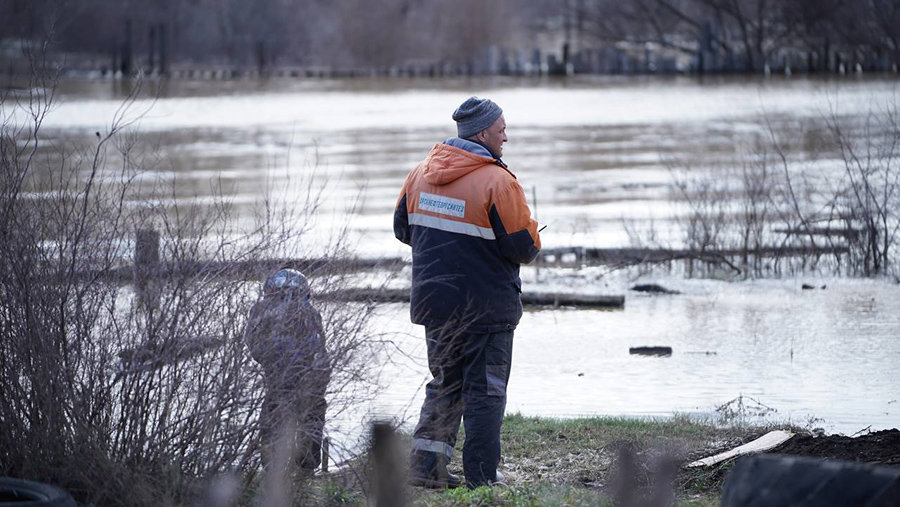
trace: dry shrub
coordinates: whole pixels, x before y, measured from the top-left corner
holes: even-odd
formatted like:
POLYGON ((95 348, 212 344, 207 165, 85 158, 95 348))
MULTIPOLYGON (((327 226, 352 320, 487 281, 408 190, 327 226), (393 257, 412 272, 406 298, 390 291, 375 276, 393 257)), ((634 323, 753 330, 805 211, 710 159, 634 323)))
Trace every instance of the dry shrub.
POLYGON ((672 199, 681 209, 674 221, 682 235, 682 247, 673 249, 656 239, 656 230, 641 234, 632 227, 627 230, 633 244, 645 248, 657 248, 672 255, 664 260, 687 260, 687 275, 759 277, 815 271, 856 276, 896 275, 895 261, 900 227, 900 114, 895 103, 882 110, 870 112, 860 123, 833 113, 826 121, 828 139, 824 141, 825 152, 815 154, 819 159, 803 165, 793 159, 771 125, 765 125, 768 139, 745 151, 731 167, 701 168, 680 160, 669 161, 673 192, 672 199))
MULTIPOLYGON (((130 127, 143 112, 136 109, 140 86, 136 86, 106 131, 87 147, 43 147, 40 127, 55 105, 55 77, 35 72, 29 94, 17 100, 7 96, 0 108, 0 358, 0 474, 50 482, 66 488, 82 502, 104 505, 168 505, 189 503, 204 495, 203 485, 216 476, 237 477, 246 496, 260 468, 258 417, 263 395, 259 366, 250 360, 242 339, 248 309, 258 297, 260 282, 279 267, 300 267, 311 277, 314 292, 332 292, 346 285, 350 272, 340 233, 319 262, 295 261, 305 252, 296 249, 312 223, 321 195, 309 181, 299 204, 284 196, 270 195, 255 208, 255 217, 244 217, 221 191, 210 199, 186 203, 174 197, 176 182, 147 184, 147 167, 159 161, 130 127), (148 231, 150 250, 137 253, 146 262, 133 264, 136 231, 148 231), (156 262, 156 233, 160 242, 156 262)), ((364 327, 373 305, 320 301, 334 378, 329 391, 329 418, 339 414, 365 394, 367 338, 364 327)))

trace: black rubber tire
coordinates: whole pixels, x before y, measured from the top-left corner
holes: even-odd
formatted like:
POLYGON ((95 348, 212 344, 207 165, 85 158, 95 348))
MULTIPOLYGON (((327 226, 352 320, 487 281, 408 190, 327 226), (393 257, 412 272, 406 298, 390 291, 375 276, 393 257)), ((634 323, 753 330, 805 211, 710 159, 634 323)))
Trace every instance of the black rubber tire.
POLYGON ((66 491, 57 487, 41 483, 13 478, 0 477, 0 507, 76 507, 76 503, 66 491))
POLYGON ((804 457, 763 454, 740 458, 726 480, 720 506, 725 507, 900 507, 900 468, 870 465, 852 462, 834 461, 804 457))

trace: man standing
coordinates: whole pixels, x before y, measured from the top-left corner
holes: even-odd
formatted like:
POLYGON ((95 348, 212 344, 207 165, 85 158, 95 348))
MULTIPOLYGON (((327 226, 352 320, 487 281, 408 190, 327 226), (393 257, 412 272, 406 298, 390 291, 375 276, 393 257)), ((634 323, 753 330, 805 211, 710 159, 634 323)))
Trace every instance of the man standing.
POLYGON ((426 487, 459 487, 461 480, 447 471, 462 417, 466 436, 463 452, 463 468, 468 488, 500 481, 497 471, 500 455, 500 431, 506 403, 506 389, 510 372, 513 333, 522 313, 519 265, 531 262, 541 249, 536 220, 531 219, 522 187, 501 159, 507 137, 502 109, 491 100, 469 97, 453 114, 459 135, 434 146, 426 158, 408 174, 394 212, 394 236, 412 247, 413 271, 411 298, 411 322, 425 326, 429 367, 432 374, 413 439, 409 482, 426 487))

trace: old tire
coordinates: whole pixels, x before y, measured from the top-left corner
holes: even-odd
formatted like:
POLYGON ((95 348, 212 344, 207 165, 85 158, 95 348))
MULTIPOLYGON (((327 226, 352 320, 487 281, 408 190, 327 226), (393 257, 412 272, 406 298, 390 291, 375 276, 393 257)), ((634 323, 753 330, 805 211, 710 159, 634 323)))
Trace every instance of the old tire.
POLYGON ((834 461, 805 457, 764 454, 740 458, 726 480, 720 507, 888 507, 900 505, 900 468, 870 465, 852 462, 834 461))
POLYGON ((54 486, 26 480, 0 477, 0 507, 76 507, 74 500, 67 492, 54 486))

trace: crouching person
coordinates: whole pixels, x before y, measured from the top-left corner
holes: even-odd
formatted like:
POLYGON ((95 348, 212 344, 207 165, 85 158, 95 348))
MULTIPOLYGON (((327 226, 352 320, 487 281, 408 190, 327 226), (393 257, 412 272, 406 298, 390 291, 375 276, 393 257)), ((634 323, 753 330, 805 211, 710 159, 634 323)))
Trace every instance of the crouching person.
POLYGON ((331 373, 331 367, 325 345, 325 337, 319 312, 312 306, 308 281, 301 272, 283 268, 265 281, 262 298, 251 308, 245 332, 245 340, 252 356, 263 368, 266 392, 259 420, 261 436, 263 465, 268 471, 275 465, 286 468, 292 463, 305 473, 311 473, 320 465, 326 406, 325 396, 331 373))

